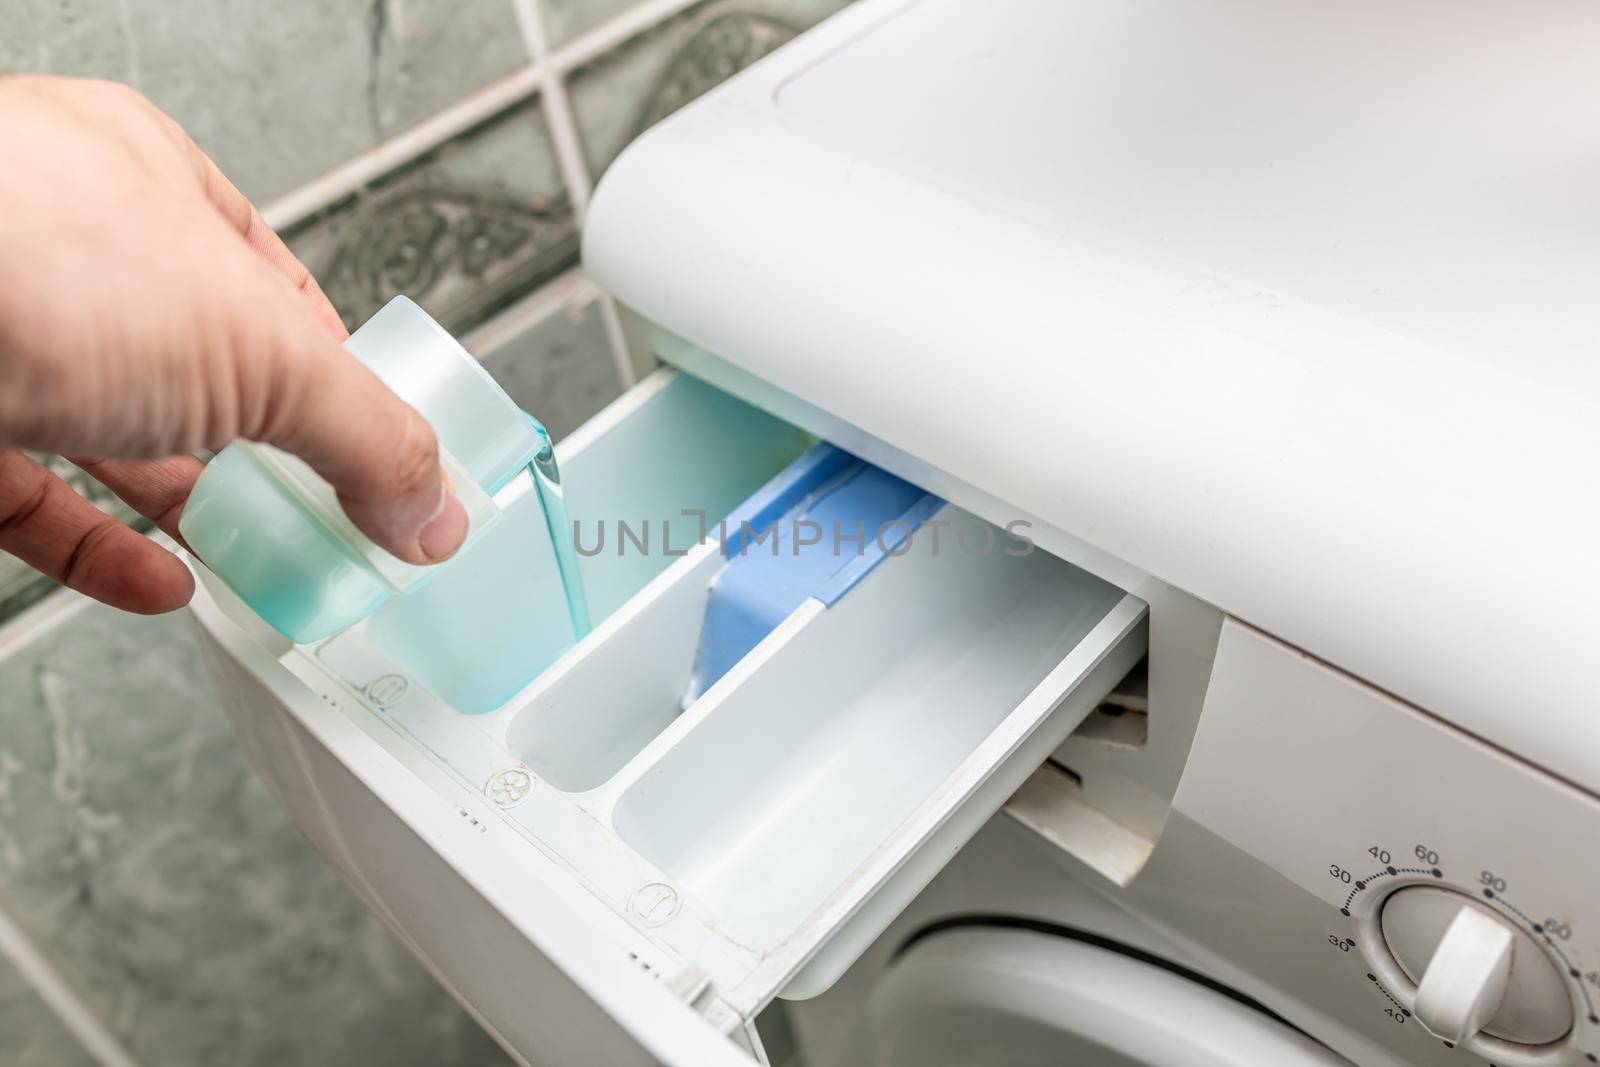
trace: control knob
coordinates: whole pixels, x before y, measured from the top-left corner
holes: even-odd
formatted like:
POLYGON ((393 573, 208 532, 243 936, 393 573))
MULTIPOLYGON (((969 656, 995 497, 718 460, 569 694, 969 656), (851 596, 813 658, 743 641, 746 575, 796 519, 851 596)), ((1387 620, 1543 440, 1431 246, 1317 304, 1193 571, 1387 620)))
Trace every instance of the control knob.
POLYGON ((1453 890, 1431 886, 1415 886, 1396 891, 1384 903, 1379 921, 1386 944, 1407 976, 1417 985, 1413 1014, 1430 1032, 1449 1042, 1460 1043, 1480 1031, 1520 1044, 1538 1045, 1560 1040, 1572 1027, 1575 1015, 1563 977, 1530 933, 1485 903, 1453 890))

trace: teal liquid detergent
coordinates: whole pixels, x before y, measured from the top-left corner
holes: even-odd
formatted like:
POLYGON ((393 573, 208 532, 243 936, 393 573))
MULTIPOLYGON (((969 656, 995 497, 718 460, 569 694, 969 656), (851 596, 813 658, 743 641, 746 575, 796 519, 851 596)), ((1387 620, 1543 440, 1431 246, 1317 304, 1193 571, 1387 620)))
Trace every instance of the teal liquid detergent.
POLYGON ((529 416, 541 439, 541 446, 525 466, 493 493, 501 518, 456 559, 444 564, 437 578, 385 603, 366 624, 366 637, 380 651, 460 712, 479 715, 500 707, 591 630, 591 618, 563 482, 547 432, 529 416))
POLYGON ((592 621, 565 493, 549 434, 538 421, 522 411, 475 359, 409 299, 397 296, 350 336, 346 348, 434 426, 442 464, 470 520, 467 538, 455 557, 433 568, 408 564, 375 544, 349 520, 332 486, 301 459, 264 444, 237 439, 208 462, 189 495, 178 525, 191 550, 248 605, 281 634, 299 644, 317 643, 363 622, 370 641, 396 664, 462 711, 481 713, 497 707, 588 633, 592 621))
POLYGON ((564 592, 575 641, 581 640, 592 628, 587 599, 575 544, 576 531, 569 518, 560 474, 548 432, 530 416, 543 441, 543 447, 530 464, 529 469, 544 515, 547 529, 564 592))

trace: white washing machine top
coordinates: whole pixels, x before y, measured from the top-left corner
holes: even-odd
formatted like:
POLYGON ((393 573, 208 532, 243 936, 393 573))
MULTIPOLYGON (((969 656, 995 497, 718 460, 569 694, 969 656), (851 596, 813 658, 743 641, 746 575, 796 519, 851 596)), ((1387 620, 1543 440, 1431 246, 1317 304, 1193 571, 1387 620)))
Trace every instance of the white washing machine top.
POLYGON ((866 0, 637 141, 604 176, 584 236, 588 267, 629 306, 743 373, 751 384, 792 395, 1039 523, 1182 589, 1574 781, 1600 785, 1600 677, 1589 668, 1600 587, 1600 498, 1586 489, 1600 444, 1599 300, 1600 8, 1590 4, 1227 4, 1189 0, 1162 5, 866 0))

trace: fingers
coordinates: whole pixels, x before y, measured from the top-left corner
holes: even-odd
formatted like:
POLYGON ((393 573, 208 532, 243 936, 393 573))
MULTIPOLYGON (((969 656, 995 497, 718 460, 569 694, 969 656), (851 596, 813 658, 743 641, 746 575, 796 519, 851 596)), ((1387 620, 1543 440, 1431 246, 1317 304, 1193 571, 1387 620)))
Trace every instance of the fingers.
MULTIPOLYGON (((295 398, 286 419, 266 418, 265 425, 278 428, 260 438, 300 455, 334 486, 347 515, 373 540, 408 563, 436 563, 451 556, 462 543, 469 523, 464 508, 442 482, 437 442, 431 428, 414 409, 400 401, 365 367, 343 350, 320 361, 306 358, 310 349, 301 347, 282 363, 293 377, 278 383, 278 395, 295 398)), ((184 135, 208 198, 250 248, 291 284, 323 328, 340 341, 348 335, 339 316, 310 273, 213 162, 184 135)))
POLYGON ((464 539, 467 521, 463 506, 444 487, 436 437, 422 416, 388 389, 372 371, 326 334, 280 276, 233 239, 233 252, 225 249, 211 276, 219 280, 203 313, 216 316, 220 324, 209 332, 222 342, 208 353, 203 372, 208 395, 203 405, 212 412, 234 411, 235 417, 215 423, 215 435, 202 443, 219 449, 236 436, 277 446, 302 458, 333 486, 346 513, 362 532, 398 558, 417 565, 448 559, 464 539))
POLYGON ((292 369, 281 379, 279 396, 291 406, 281 425, 261 438, 298 455, 334 486, 346 513, 365 534, 404 561, 419 564, 439 562, 453 554, 465 537, 468 521, 464 507, 443 482, 436 436, 421 415, 390 392, 369 369, 340 348, 337 355, 314 363, 304 358, 288 363, 292 369))
POLYGON ((184 543, 178 528, 178 521, 194 483, 203 469, 203 463, 191 456, 175 456, 157 460, 93 460, 73 458, 73 462, 113 491, 121 499, 179 543, 184 543))
MULTIPOLYGON (((194 408, 205 415, 190 420, 207 428, 175 446, 222 448, 236 436, 268 443, 300 456, 334 487, 347 514, 368 537, 397 557, 412 564, 436 563, 451 556, 465 538, 467 520, 464 508, 444 487, 436 438, 427 422, 321 328, 278 275, 232 239, 216 249, 211 288, 198 299, 215 323, 201 333, 215 340, 192 366, 201 391, 194 408)), ((139 511, 176 537, 176 522, 200 468, 198 461, 179 456, 150 461, 90 461, 86 467, 139 511)))
POLYGON ((191 573, 175 556, 95 508, 58 478, 14 448, 0 452, 0 550, 16 556, 58 582, 112 606, 145 615, 173 610, 187 603, 194 589, 191 573))
MULTIPOLYGON (((29 378, 9 371, 8 393, 24 398, 8 416, 1 440, 71 454, 147 458, 221 447, 239 437, 272 444, 300 456, 333 485, 353 522, 374 541, 408 563, 434 563, 451 555, 465 536, 466 512, 444 487, 432 428, 338 343, 345 333, 327 300, 306 271, 245 199, 172 121, 124 90, 88 86, 78 96, 79 128, 71 131, 85 163, 33 175, 27 214, 43 216, 13 258, 30 266, 18 284, 0 286, 0 300, 17 310, 5 343, 29 378)), ((50 556, 52 541, 33 535, 43 515, 53 536, 133 546, 51 487, 20 459, 8 461, 14 507, 30 521, 14 521, 11 537, 43 568, 69 575, 82 563, 50 556)), ((194 469, 181 461, 162 465, 101 465, 96 471, 158 521, 170 526, 194 469)), ((47 132, 62 124, 46 114, 39 124, 47 132)), ((24 230, 0 225, 0 242, 24 230)))
POLYGON ((206 154, 174 123, 175 128, 189 151, 207 197, 233 228, 243 236, 249 246, 286 278, 305 300, 319 322, 338 340, 343 341, 348 334, 339 315, 312 275, 264 220, 254 206, 232 183, 206 154))

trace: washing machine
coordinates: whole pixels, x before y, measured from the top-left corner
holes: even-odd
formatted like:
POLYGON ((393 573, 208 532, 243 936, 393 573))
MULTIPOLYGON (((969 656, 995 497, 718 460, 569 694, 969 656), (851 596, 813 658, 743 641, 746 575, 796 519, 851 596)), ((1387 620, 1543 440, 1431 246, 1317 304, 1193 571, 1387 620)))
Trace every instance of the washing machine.
POLYGON ((857 1067, 969 1067, 980 1064, 1037 1067, 1077 1064, 1117 1067, 1272 1064, 1299 1067, 1333 1067, 1349 1063, 1262 1002, 1217 978, 1179 944, 1108 900, 1054 845, 1008 814, 988 824, 868 954, 829 991, 812 1000, 788 1003, 787 1021, 807 1063, 857 1067))
POLYGON ((1586 3, 1026 0, 862 0, 638 138, 603 175, 585 224, 584 258, 664 364, 557 448, 573 522, 613 538, 580 562, 596 627, 579 641, 533 647, 526 613, 561 601, 547 546, 494 537, 345 633, 296 647, 267 628, 202 567, 193 612, 240 731, 272 792, 364 898, 518 1062, 530 1064, 1181 1064, 1564 1067, 1600 1062, 1600 627, 1600 504, 1589 488, 1600 447, 1600 182, 1600 7, 1586 3), (824 564, 802 544, 867 513, 878 524, 824 564))

